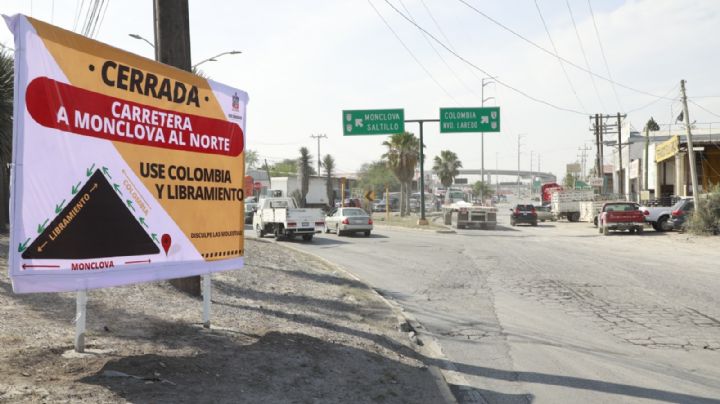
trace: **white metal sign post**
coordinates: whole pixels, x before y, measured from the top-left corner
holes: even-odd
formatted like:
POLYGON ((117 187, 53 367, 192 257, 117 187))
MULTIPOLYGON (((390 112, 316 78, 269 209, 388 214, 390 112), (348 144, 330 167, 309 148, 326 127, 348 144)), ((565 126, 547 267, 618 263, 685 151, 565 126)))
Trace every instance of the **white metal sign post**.
POLYGON ((81 353, 85 353, 85 342, 86 320, 87 291, 81 290, 77 291, 76 300, 76 329, 74 343, 75 352, 81 353))
POLYGON ((211 274, 205 274, 201 276, 202 280, 202 284, 203 306, 203 328, 210 328, 211 322, 210 317, 211 319, 211 274))

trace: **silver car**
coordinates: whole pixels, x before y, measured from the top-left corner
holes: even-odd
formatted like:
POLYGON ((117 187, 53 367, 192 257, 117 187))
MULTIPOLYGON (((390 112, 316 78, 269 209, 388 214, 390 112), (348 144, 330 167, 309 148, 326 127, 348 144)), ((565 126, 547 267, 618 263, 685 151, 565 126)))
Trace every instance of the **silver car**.
POLYGON ((541 221, 541 222, 545 222, 546 220, 555 221, 556 221, 556 219, 552 211, 550 206, 535 206, 536 211, 537 215, 537 219, 541 221))
POLYGON ((369 237, 373 228, 373 222, 370 216, 361 208, 339 208, 333 213, 326 217, 324 231, 327 233, 334 231, 339 237, 348 233, 363 233, 365 237, 369 237))

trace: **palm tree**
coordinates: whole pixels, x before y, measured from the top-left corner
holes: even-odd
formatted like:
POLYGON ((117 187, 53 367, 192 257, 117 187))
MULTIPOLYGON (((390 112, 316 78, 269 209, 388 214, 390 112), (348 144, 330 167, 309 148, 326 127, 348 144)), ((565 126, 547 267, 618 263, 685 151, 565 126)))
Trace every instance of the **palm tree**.
POLYGON ((298 203, 301 207, 306 207, 306 197, 309 190, 309 186, 312 164, 312 157, 306 147, 300 147, 300 156, 298 160, 297 175, 298 173, 298 181, 300 184, 300 193, 301 197, 298 203))
POLYGON ((405 216, 409 211, 409 195, 411 181, 414 175, 419 159, 419 140, 413 133, 406 132, 391 135, 390 139, 382 143, 389 149, 382 157, 387 160, 389 167, 401 183, 401 196, 400 200, 401 216, 405 216))
POLYGON ((449 150, 442 150, 439 156, 435 156, 434 159, 433 171, 437 174, 442 184, 446 189, 446 201, 449 197, 449 188, 452 184, 456 176, 459 175, 459 170, 462 166, 462 164, 455 153, 449 150))
POLYGON ((9 211, 9 172, 7 167, 11 163, 12 149, 13 96, 14 80, 14 59, 10 54, 4 51, 0 51, 0 227, 4 227, 9 221, 8 213, 9 211))
POLYGON ((326 184, 326 193, 328 200, 328 205, 331 209, 334 205, 334 200, 333 177, 335 165, 334 158, 330 154, 326 154, 322 161, 322 164, 325 170, 326 184))

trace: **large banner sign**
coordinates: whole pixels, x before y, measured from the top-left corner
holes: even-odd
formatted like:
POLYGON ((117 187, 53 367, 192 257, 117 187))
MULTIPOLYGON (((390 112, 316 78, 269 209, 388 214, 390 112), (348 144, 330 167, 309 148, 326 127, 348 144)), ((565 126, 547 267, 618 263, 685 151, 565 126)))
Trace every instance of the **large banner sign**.
POLYGON ((15 293, 79 290, 182 277, 243 267, 243 198, 246 92, 134 55, 23 15, 4 18, 15 37, 15 103, 11 200, 10 273, 15 293))

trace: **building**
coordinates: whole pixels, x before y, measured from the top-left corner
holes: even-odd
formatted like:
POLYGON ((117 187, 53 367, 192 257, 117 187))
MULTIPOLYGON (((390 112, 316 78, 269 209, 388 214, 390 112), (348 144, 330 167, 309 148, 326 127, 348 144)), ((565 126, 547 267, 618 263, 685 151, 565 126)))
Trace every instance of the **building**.
MULTIPOLYGON (((622 163, 620 165, 617 142, 605 142, 605 146, 613 146, 613 193, 623 195, 630 200, 644 201, 650 199, 669 198, 675 196, 691 196, 692 192, 686 131, 682 127, 675 130, 665 131, 661 134, 655 133, 648 138, 647 155, 647 184, 645 184, 645 151, 646 137, 638 132, 631 132, 627 139, 623 140, 622 153, 622 163), (648 190, 649 194, 642 194, 643 190, 648 190)), ((693 129, 693 140, 699 189, 701 193, 707 192, 715 185, 720 184, 720 133, 714 133, 709 129, 693 129)))

